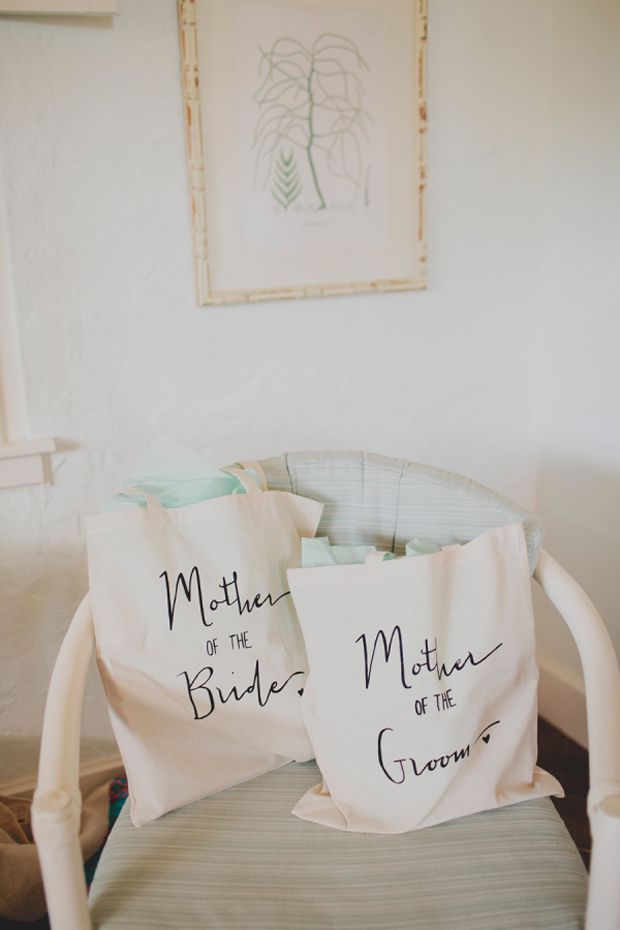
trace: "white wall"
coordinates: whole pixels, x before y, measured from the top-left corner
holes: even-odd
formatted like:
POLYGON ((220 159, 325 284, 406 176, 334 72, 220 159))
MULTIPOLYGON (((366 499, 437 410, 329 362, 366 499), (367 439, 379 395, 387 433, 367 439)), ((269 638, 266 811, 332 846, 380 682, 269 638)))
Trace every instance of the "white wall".
MULTIPOLYGON (((585 4, 576 0, 551 0, 547 69, 548 104, 545 122, 544 201, 540 255, 541 339, 539 349, 539 445, 538 510, 546 518, 546 546, 584 586, 608 625, 618 653, 620 649, 620 606, 616 580, 620 563, 620 99, 620 4, 615 0, 598 0, 585 4)), ((570 677, 581 675, 575 646, 558 617, 548 611, 540 625, 541 652, 570 677)))
MULTIPOLYGON (((549 23, 540 0, 470 0, 467 5, 431 0, 429 63, 429 287, 426 292, 197 310, 193 286, 175 0, 123 0, 121 16, 113 20, 24 18, 0 20, 0 157, 7 186, 14 272, 33 434, 60 436, 62 449, 54 458, 54 486, 1 493, 0 598, 4 646, 0 663, 0 725, 4 733, 0 782, 32 772, 46 686, 62 633, 87 584, 81 516, 118 484, 151 439, 161 432, 173 433, 219 462, 304 448, 358 448, 405 456, 468 474, 529 506, 535 503, 538 462, 536 356, 540 289, 555 287, 540 258, 551 250, 551 216, 547 216, 540 241, 546 158, 541 131, 548 118, 545 84, 549 23)), ((109 728, 94 677, 87 693, 85 756, 92 759, 110 750, 109 728)), ((554 481, 544 469, 554 468, 553 445, 540 463, 543 487, 554 481)))

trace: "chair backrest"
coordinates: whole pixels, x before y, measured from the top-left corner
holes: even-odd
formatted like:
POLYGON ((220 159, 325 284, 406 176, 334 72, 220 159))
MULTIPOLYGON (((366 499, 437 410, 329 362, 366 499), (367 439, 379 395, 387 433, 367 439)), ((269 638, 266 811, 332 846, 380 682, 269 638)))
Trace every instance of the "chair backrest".
POLYGON ((417 535, 429 538, 440 545, 467 542, 486 530, 519 521, 524 525, 531 571, 535 567, 542 541, 541 521, 537 516, 485 487, 459 475, 404 460, 357 452, 294 452, 261 461, 270 488, 294 492, 323 502, 325 507, 317 535, 329 535, 333 544, 370 544, 402 555, 406 541, 417 535))

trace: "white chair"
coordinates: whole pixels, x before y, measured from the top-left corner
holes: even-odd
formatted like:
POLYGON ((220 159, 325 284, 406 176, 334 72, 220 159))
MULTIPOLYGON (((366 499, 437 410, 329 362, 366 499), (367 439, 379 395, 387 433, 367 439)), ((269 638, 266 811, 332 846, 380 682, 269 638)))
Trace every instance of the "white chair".
POLYGON ((82 602, 66 635, 52 677, 44 720, 38 785, 33 806, 33 820, 53 930, 143 930, 208 928, 212 930, 372 930, 532 930, 540 928, 608 930, 620 928, 620 676, 612 644, 600 617, 580 587, 541 546, 538 518, 488 490, 459 476, 402 461, 357 453, 295 453, 262 462, 271 488, 289 490, 326 502, 320 531, 338 543, 372 543, 401 554, 406 541, 414 535, 429 537, 442 545, 468 541, 486 529, 519 520, 524 524, 533 576, 562 615, 578 646, 585 676, 590 754, 589 812, 593 841, 590 881, 566 830, 549 799, 527 802, 398 836, 347 834, 303 822, 288 814, 296 801, 317 778, 315 763, 289 766, 179 810, 137 830, 123 811, 104 849, 88 904, 77 837, 80 813, 79 771, 80 705, 94 641, 88 595, 82 602))

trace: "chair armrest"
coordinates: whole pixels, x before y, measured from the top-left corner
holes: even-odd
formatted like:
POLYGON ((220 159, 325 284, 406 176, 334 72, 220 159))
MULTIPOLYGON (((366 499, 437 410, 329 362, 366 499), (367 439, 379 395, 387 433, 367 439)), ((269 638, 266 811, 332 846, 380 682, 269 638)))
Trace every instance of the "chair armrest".
POLYGON ((32 806, 32 827, 39 858, 52 930, 91 930, 81 848, 79 841, 81 798, 79 787, 80 728, 83 694, 94 643, 94 634, 88 594, 78 608, 66 634, 54 667, 45 708, 37 785, 32 806))
POLYGON ((542 550, 533 576, 564 619, 576 643, 582 663, 586 694, 590 777, 588 808, 593 842, 586 923, 587 930, 616 930, 620 925, 620 790, 620 674, 614 648, 602 619, 581 587, 546 551, 542 550))

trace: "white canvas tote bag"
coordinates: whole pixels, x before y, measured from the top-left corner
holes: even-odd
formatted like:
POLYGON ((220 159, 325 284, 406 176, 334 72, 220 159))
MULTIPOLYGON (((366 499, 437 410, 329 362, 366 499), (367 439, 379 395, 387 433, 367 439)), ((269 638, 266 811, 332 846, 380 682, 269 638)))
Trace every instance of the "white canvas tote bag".
POLYGON ((300 716, 300 699, 305 683, 307 660, 287 583, 286 568, 300 564, 300 536, 314 536, 323 505, 286 492, 262 490, 247 472, 233 470, 248 492, 216 498, 178 509, 165 509, 147 494, 147 506, 87 517, 88 560, 98 664, 109 704, 112 724, 127 771, 132 821, 139 826, 172 809, 295 760, 304 760, 314 756, 300 716))
POLYGON ((436 554, 382 561, 381 553, 372 553, 365 564, 289 570, 289 583, 306 643, 310 671, 302 701, 302 711, 324 782, 307 792, 292 811, 299 817, 343 830, 385 833, 398 833, 530 798, 563 793, 557 781, 537 767, 537 668, 534 656, 534 633, 527 551, 521 524, 488 531, 463 546, 452 546, 436 554))

